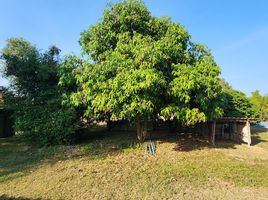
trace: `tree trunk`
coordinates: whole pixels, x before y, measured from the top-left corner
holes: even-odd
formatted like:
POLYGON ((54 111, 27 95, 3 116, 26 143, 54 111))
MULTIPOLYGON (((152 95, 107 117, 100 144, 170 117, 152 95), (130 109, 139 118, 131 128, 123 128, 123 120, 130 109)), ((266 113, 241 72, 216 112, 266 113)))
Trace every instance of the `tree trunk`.
POLYGON ((140 117, 137 117, 136 119, 136 123, 137 137, 138 141, 140 141, 141 143, 142 139, 142 127, 140 117))
POLYGON ((144 141, 146 136, 147 136, 148 130, 148 119, 146 116, 144 120, 144 124, 142 124, 140 117, 137 117, 136 120, 137 137, 137 138, 139 142, 143 142, 144 141))
POLYGON ((146 116, 144 120, 143 134, 142 137, 143 135, 143 139, 144 141, 146 137, 148 132, 148 119, 146 116))
POLYGON ((112 126, 112 121, 108 119, 107 122, 107 127, 108 131, 111 131, 113 127, 112 126))

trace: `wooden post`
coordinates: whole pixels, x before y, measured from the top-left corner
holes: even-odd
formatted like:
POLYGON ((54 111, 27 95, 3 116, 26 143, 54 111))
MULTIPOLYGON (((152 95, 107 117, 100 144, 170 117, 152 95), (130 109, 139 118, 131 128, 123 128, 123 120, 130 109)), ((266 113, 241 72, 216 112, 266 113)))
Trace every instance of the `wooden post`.
POLYGON ((234 122, 234 126, 233 129, 234 127, 233 132, 235 134, 237 134, 237 122, 234 122))
POLYGON ((143 130, 142 135, 142 140, 144 141, 148 134, 148 120, 147 115, 144 120, 144 126, 142 132, 143 130))
POLYGON ((231 139, 232 135, 231 137, 232 133, 232 125, 229 121, 228 125, 229 127, 229 140, 231 140, 231 139))
POLYGON ((247 130, 247 134, 248 140, 249 141, 247 142, 249 147, 251 144, 251 133, 250 124, 249 120, 247 120, 246 124, 247 130))
POLYGON ((209 122, 208 125, 208 130, 207 128, 208 134, 208 139, 209 143, 213 144, 212 143, 212 134, 213 130, 212 132, 213 128, 212 122, 209 122))
POLYGON ((139 117, 137 117, 136 120, 136 126, 137 134, 137 138, 139 142, 142 142, 142 131, 141 122, 139 117))
POLYGON ((215 146, 215 141, 216 127, 216 122, 214 119, 212 129, 212 145, 215 146))
POLYGON ((206 123, 202 123, 201 126, 202 133, 202 137, 205 138, 205 126, 204 128, 205 124, 206 123))
POLYGON ((224 134, 225 136, 224 129, 224 124, 220 124, 222 125, 221 130, 221 139, 225 139, 224 134))
POLYGON ((239 137, 238 134, 239 136, 238 131, 238 126, 237 122, 234 122, 233 125, 233 129, 232 140, 238 142, 239 142, 239 137))

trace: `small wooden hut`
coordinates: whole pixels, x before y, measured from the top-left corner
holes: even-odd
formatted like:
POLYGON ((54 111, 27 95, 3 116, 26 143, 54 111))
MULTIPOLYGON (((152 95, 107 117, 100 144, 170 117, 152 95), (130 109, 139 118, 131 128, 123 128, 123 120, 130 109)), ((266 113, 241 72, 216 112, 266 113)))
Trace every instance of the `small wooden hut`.
MULTIPOLYGON (((251 134, 250 123, 252 122, 256 122, 256 119, 250 118, 221 118, 216 120, 205 123, 207 124, 207 128, 208 138, 210 142, 215 146, 215 142, 219 139, 227 139, 232 140, 238 142, 244 142, 248 144, 250 147, 251 143, 251 134)), ((202 132, 204 135, 204 130, 202 132)))

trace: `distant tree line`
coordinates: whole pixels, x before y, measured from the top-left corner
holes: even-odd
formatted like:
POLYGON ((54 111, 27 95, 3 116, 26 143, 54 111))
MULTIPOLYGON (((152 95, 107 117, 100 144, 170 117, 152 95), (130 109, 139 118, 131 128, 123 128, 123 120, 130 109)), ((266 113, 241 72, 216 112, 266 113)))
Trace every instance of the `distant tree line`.
POLYGON ((261 95, 258 90, 252 92, 250 97, 248 97, 242 92, 234 89, 223 79, 221 79, 222 93, 222 99, 224 112, 223 117, 229 117, 250 118, 257 118, 260 120, 258 121, 263 121, 268 120, 268 95, 264 96, 261 95))
POLYGON ((249 98, 251 102, 252 103, 254 108, 258 114, 258 118, 259 117, 261 121, 267 121, 268 119, 268 95, 264 95, 263 97, 257 89, 256 91, 252 92, 251 97, 249 98))
POLYGON ((160 117, 169 120, 176 120, 185 125, 191 125, 224 116, 231 117, 267 117, 267 97, 259 97, 259 92, 254 92, 252 97, 248 98, 241 92, 234 90, 223 80, 219 79, 220 69, 207 47, 201 44, 192 42, 189 34, 181 24, 172 22, 169 18, 157 17, 152 16, 145 5, 139 0, 128 0, 108 6, 99 22, 81 33, 80 44, 82 48, 82 56, 68 55, 61 59, 59 47, 52 46, 45 52, 39 50, 29 42, 21 38, 10 38, 1 53, 1 58, 4 62, 3 67, 3 75, 9 79, 11 84, 6 99, 8 106, 14 110, 15 130, 23 135, 33 142, 37 142, 43 145, 70 143, 74 141, 79 129, 89 123, 105 120, 108 124, 112 121, 127 120, 136 124, 138 140, 143 140, 147 130, 147 123, 160 117))

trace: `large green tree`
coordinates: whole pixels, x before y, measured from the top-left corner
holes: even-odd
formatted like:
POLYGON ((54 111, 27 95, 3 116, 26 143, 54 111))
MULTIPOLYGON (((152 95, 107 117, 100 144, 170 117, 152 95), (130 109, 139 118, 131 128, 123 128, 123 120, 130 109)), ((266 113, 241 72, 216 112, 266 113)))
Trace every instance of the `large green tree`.
MULTIPOLYGON (((123 119, 136 120, 138 139, 143 138, 142 124, 146 127, 147 120, 161 116, 167 119, 176 119, 185 124, 193 124, 219 116, 223 113, 218 104, 218 99, 221 89, 219 82, 220 69, 215 62, 208 49, 203 45, 191 42, 191 37, 181 24, 172 22, 169 18, 158 18, 151 15, 144 3, 136 0, 128 0, 110 6, 105 10, 102 17, 98 23, 82 33, 80 41, 84 55, 88 55, 88 61, 78 65, 74 63, 75 77, 78 88, 76 92, 70 95, 71 102, 76 106, 85 105, 84 116, 97 118, 104 116, 111 120, 123 119)), ((72 68, 68 65, 75 59, 67 57, 67 69, 72 68)))
POLYGON ((58 86, 59 77, 58 72, 60 62, 59 57, 60 50, 56 47, 52 46, 44 53, 38 50, 35 46, 21 38, 12 38, 7 40, 7 44, 6 47, 2 49, 1 58, 4 62, 3 69, 4 76, 10 79, 12 95, 8 100, 9 107, 14 110, 15 130, 20 133, 23 133, 32 142, 38 142, 44 145, 72 142, 71 141, 75 132, 77 121, 76 114, 73 109, 62 105, 62 98, 63 88, 58 86))

